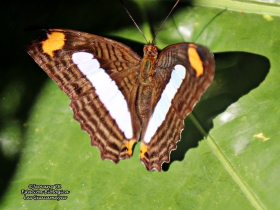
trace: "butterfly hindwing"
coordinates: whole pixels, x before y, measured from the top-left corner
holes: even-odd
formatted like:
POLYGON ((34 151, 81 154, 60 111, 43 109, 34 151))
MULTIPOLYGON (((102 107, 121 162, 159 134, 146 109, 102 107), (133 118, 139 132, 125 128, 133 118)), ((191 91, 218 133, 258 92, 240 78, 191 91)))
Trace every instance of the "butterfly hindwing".
POLYGON ((168 75, 169 81, 165 84, 161 85, 162 89, 160 98, 155 107, 148 124, 144 131, 142 133, 142 138, 140 156, 141 160, 149 171, 156 169, 161 172, 162 163, 170 161, 170 152, 176 149, 176 144, 181 138, 181 133, 184 127, 184 119, 191 111, 200 98, 202 94, 211 83, 214 76, 214 69, 215 67, 213 54, 206 48, 202 46, 190 43, 180 43, 166 47, 159 55, 156 65, 156 71, 162 74, 168 75))
POLYGON ((100 149, 101 153, 102 159, 110 159, 115 162, 131 157, 133 144, 138 141, 140 130, 140 124, 135 109, 135 103, 137 91, 139 84, 137 77, 139 72, 141 58, 128 47, 118 42, 91 34, 71 30, 57 29, 48 29, 46 35, 40 39, 31 43, 27 48, 28 53, 38 64, 58 85, 71 99, 70 105, 73 110, 75 119, 81 124, 81 128, 89 133, 92 144, 100 149))

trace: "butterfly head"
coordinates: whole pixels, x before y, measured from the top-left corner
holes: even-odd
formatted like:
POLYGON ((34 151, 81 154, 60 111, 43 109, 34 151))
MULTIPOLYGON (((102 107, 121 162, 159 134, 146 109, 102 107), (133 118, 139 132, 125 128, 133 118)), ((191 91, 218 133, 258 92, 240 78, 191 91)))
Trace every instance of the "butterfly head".
POLYGON ((149 43, 143 47, 144 58, 156 59, 158 54, 158 50, 157 46, 154 45, 154 43, 149 43))

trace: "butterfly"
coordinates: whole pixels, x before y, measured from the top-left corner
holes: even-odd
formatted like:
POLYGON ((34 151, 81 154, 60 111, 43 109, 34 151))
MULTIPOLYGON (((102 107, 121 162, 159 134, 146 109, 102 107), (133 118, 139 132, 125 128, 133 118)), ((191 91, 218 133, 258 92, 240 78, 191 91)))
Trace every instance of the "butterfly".
POLYGON ((146 44, 143 48, 143 59, 129 47, 119 42, 103 37, 79 31, 64 29, 47 29, 45 35, 27 46, 27 52, 35 61, 57 84, 67 95, 71 100, 70 105, 74 113, 74 117, 80 124, 82 129, 90 135, 92 145, 99 148, 102 159, 109 159, 116 163, 121 159, 126 159, 131 157, 134 145, 141 136, 140 159, 147 169, 161 171, 163 162, 170 162, 170 152, 176 149, 176 144, 181 138, 181 133, 184 128, 184 119, 191 112, 203 93, 212 82, 214 76, 215 66, 214 56, 206 47, 193 43, 185 42, 169 45, 160 52, 153 42, 146 44))

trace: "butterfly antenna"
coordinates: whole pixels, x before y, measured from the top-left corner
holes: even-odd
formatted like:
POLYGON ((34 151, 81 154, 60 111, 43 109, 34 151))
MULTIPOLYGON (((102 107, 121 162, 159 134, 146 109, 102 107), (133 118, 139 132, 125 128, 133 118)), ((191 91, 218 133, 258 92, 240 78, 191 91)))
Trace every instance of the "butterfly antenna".
POLYGON ((156 32, 152 42, 153 43, 157 35, 167 20, 171 14, 175 7, 176 7, 180 0, 177 0, 176 2, 170 11, 165 19, 162 23, 158 30, 156 32))
POLYGON ((129 12, 122 0, 119 0, 122 5, 129 16, 139 31, 142 35, 146 41, 148 44, 148 42, 144 34, 137 24, 135 20, 134 20, 132 16, 129 12))

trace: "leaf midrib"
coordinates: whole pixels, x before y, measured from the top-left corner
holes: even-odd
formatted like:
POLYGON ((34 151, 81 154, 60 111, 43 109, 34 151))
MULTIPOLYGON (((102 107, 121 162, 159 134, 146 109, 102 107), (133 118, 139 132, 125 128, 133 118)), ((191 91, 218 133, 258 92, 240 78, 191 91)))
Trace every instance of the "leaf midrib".
POLYGON ((207 143, 209 145, 213 152, 217 157, 220 162, 221 162, 225 169, 240 188, 247 198, 255 208, 260 210, 265 209, 266 209, 260 200, 247 184, 245 181, 235 168, 231 163, 227 157, 223 152, 221 148, 216 142, 214 138, 209 134, 208 134, 193 114, 190 114, 189 117, 194 124, 203 135, 204 136, 207 143))

